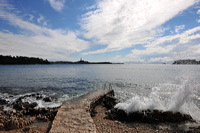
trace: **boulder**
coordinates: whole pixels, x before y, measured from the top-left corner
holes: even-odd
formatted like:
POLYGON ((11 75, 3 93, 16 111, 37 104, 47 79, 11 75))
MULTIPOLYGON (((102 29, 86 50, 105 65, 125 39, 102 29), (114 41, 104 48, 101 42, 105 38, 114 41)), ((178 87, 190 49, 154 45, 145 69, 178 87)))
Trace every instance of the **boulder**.
POLYGON ((5 99, 0 98, 0 105, 4 105, 8 103, 5 99))
POLYGON ((111 96, 108 96, 104 97, 101 104, 108 109, 110 109, 114 107, 117 103, 117 99, 115 97, 111 96))
POLYGON ((52 102, 52 99, 50 97, 46 97, 42 100, 45 102, 52 102))

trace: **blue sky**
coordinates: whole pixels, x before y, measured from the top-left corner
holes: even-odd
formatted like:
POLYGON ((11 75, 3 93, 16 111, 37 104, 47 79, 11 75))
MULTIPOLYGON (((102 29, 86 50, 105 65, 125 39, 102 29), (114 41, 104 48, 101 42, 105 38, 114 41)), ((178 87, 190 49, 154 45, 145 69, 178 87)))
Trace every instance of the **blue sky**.
POLYGON ((86 0, 0 0, 0 54, 3 55, 39 57, 53 61, 59 60, 72 61, 76 61, 82 58, 89 61, 107 61, 116 62, 139 63, 170 63, 178 59, 195 59, 200 60, 200 0, 86 0))

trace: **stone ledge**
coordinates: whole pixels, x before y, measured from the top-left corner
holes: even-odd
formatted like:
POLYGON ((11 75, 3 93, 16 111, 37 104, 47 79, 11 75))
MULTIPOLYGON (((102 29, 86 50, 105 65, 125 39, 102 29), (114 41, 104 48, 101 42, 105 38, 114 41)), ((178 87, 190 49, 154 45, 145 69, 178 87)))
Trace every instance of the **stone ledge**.
POLYGON ((91 117, 91 113, 95 106, 101 102, 103 98, 107 97, 108 96, 114 96, 114 91, 112 90, 105 89, 101 89, 93 92, 88 93, 79 97, 69 100, 63 103, 62 105, 58 110, 57 114, 52 124, 52 129, 51 127, 50 133, 70 133, 74 132, 81 133, 96 133, 96 127, 92 118, 91 117))

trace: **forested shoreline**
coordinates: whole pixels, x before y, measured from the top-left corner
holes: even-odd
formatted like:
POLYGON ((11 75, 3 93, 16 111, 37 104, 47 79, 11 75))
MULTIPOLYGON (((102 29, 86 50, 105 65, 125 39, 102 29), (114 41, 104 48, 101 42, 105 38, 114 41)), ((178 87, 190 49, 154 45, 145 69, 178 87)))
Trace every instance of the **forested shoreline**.
POLYGON ((184 60, 178 60, 173 62, 172 64, 176 64, 179 65, 180 63, 180 65, 193 64, 199 65, 200 63, 200 61, 199 61, 188 59, 184 60))
POLYGON ((1 65, 5 65, 20 64, 50 64, 48 60, 46 58, 45 60, 40 58, 31 57, 19 56, 6 56, 0 55, 0 63, 1 65))
MULTIPOLYGON (((70 61, 48 61, 46 58, 45 60, 40 58, 33 57, 19 56, 9 56, 11 55, 6 56, 0 55, 0 65, 9 65, 20 64, 18 65, 23 64, 114 64, 110 62, 91 62, 85 61, 81 59, 82 60, 74 62, 70 61)), ((121 63, 113 63, 116 64, 123 64, 121 63)))

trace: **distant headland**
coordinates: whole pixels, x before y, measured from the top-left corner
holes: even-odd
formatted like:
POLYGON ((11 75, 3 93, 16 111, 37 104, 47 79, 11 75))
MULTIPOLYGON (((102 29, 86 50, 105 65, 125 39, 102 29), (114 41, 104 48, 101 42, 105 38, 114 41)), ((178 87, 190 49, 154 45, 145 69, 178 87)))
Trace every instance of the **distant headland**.
POLYGON ((49 62, 52 64, 122 64, 124 63, 119 63, 105 62, 92 62, 86 61, 81 58, 80 60, 75 62, 67 61, 63 61, 49 62))
POLYGON ((180 65, 178 64, 183 65, 192 64, 199 65, 200 63, 200 61, 199 61, 188 59, 184 60, 178 60, 173 62, 172 64, 173 64, 176 65, 174 64, 180 65))
POLYGON ((31 57, 19 56, 6 56, 0 55, 0 64, 3 65, 7 65, 22 64, 124 64, 122 63, 103 62, 92 62, 86 61, 81 58, 80 60, 75 62, 69 61, 48 61, 46 58, 45 60, 40 58, 31 57))

